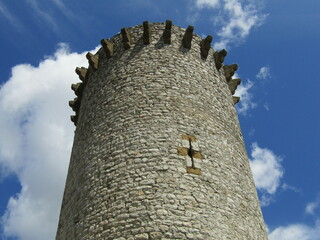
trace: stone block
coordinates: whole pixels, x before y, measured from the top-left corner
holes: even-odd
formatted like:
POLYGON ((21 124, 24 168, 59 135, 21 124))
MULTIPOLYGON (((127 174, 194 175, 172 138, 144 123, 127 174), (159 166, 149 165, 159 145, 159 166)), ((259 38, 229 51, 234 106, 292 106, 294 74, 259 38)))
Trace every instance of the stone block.
POLYGON ((70 116, 71 121, 75 124, 73 125, 76 125, 78 120, 78 115, 74 115, 70 116))
POLYGON ((125 50, 129 49, 133 44, 133 42, 130 34, 127 28, 122 28, 121 30, 122 40, 123 46, 125 50))
POLYGON ((222 51, 216 52, 215 51, 214 56, 215 64, 218 71, 221 68, 224 61, 225 56, 227 55, 227 51, 224 49, 220 50, 222 51))
POLYGON ((170 20, 166 20, 164 33, 163 34, 164 43, 167 44, 171 44, 171 37, 172 21, 170 20))
POLYGON ((89 52, 88 52, 86 56, 89 62, 90 67, 95 71, 98 69, 99 57, 98 55, 94 55, 89 52))
POLYGON ((75 71, 79 77, 80 80, 84 82, 86 81, 87 69, 88 68, 80 67, 82 68, 77 67, 75 70, 75 71))
POLYGON ((210 35, 209 34, 206 38, 201 41, 200 46, 201 55, 205 60, 208 56, 208 54, 211 47, 211 43, 213 39, 214 38, 210 35))
POLYGON ((241 79, 237 78, 238 79, 231 79, 228 83, 228 85, 232 95, 234 94, 236 90, 238 85, 241 83, 241 79))
POLYGON ((193 36, 194 26, 189 25, 185 32, 185 33, 182 40, 183 46, 184 48, 191 49, 191 44, 193 36))
POLYGON ((201 175, 201 169, 189 167, 187 167, 187 173, 198 175, 201 175))
POLYGON ((113 44, 110 40, 106 39, 102 39, 101 42, 101 44, 106 54, 106 57, 109 58, 113 56, 114 50, 114 46, 113 44))
POLYGON ((228 83, 231 80, 233 75, 234 75, 235 71, 239 70, 238 69, 238 65, 237 64, 233 64, 231 65, 227 65, 223 66, 224 72, 225 77, 228 83))
POLYGON ((236 96, 231 97, 233 98, 233 104, 235 105, 236 104, 240 101, 240 97, 236 96))
POLYGON ((143 24, 143 41, 145 45, 146 45, 150 44, 151 40, 151 27, 148 21, 144 21, 143 24))

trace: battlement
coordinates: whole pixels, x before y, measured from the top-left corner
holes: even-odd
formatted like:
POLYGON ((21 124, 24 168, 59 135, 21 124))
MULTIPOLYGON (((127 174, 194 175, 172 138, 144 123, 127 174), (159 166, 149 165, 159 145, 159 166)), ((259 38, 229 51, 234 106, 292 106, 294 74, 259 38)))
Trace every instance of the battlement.
MULTIPOLYGON (((182 54, 188 54, 188 52, 193 50, 198 51, 198 58, 202 58, 202 61, 213 60, 215 67, 219 73, 224 76, 232 95, 234 94, 237 87, 240 83, 240 79, 231 79, 238 67, 237 64, 227 65, 223 65, 224 59, 227 54, 227 50, 216 51, 211 47, 211 43, 214 38, 210 35, 203 39, 192 31, 194 31, 194 27, 190 25, 186 29, 173 25, 171 20, 168 20, 164 23, 149 23, 148 21, 144 21, 142 25, 138 25, 130 28, 122 28, 120 33, 109 39, 102 39, 100 42, 102 47, 94 54, 88 52, 86 56, 88 60, 89 66, 88 68, 82 67, 81 68, 77 67, 76 72, 82 82, 72 85, 71 87, 77 97, 73 100, 69 101, 69 106, 75 111, 75 115, 71 116, 71 120, 76 126, 77 122, 81 103, 82 94, 86 86, 89 75, 99 70, 102 61, 110 61, 111 58, 118 58, 128 50, 134 51, 135 48, 142 48, 152 44, 157 49, 163 48, 167 45, 178 47, 182 54)), ((232 97, 234 104, 238 103, 241 97, 233 96, 232 97)))

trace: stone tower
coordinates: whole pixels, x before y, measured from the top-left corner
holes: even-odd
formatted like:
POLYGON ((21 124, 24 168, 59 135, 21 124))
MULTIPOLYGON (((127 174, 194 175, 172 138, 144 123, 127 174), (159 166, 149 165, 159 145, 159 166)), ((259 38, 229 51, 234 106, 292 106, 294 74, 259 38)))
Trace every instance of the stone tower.
POLYGON ((75 69, 82 83, 73 84, 72 88, 77 96, 70 104, 77 115, 70 117, 76 125, 74 142, 56 238, 58 240, 129 240, 172 239, 222 240, 229 239, 266 240, 267 236, 234 104, 240 99, 232 96, 241 79, 231 79, 238 65, 223 65, 226 50, 217 52, 211 48, 212 36, 203 39, 194 33, 192 25, 185 29, 172 25, 171 20, 164 23, 149 23, 129 28, 123 28, 120 33, 109 39, 102 39, 101 48, 96 54, 87 53, 89 67, 75 69))

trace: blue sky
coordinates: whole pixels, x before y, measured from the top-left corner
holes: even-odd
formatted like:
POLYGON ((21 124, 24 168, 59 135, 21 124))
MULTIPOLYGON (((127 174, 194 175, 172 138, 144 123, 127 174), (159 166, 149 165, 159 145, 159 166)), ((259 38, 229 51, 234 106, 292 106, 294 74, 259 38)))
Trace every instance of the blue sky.
POLYGON ((76 66, 87 66, 85 55, 88 51, 94 52, 102 38, 109 38, 118 33, 122 27, 128 27, 140 24, 146 20, 150 22, 163 22, 170 18, 175 25, 183 27, 194 24, 196 33, 202 36, 213 35, 213 47, 217 50, 227 48, 226 64, 238 63, 237 76, 243 80, 236 94, 242 97, 237 109, 263 212, 271 240, 320 240, 320 190, 319 186, 320 152, 319 144, 320 134, 320 111, 317 103, 320 84, 318 71, 319 67, 320 17, 320 0, 160 0, 98 0, 94 1, 84 0, 0 0, 0 84, 0 220, 1 239, 35 240, 54 239, 72 141, 74 128, 68 117, 73 113, 66 102, 74 97, 69 85, 78 81, 74 70, 76 66))

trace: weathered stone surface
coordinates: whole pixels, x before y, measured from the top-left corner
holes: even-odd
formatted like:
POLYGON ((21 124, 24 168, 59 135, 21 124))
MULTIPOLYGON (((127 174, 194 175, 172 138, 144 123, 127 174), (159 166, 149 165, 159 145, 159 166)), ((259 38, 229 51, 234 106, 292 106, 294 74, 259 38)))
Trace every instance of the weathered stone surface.
POLYGON ((167 44, 171 44, 171 37, 172 21, 170 20, 166 20, 164 33, 163 34, 164 43, 167 44))
POLYGON ((240 97, 234 96, 232 97, 233 99, 234 106, 236 104, 240 101, 240 97))
POLYGON ((80 80, 84 82, 86 81, 87 69, 88 68, 80 67, 82 68, 77 67, 75 70, 75 71, 79 77, 80 80))
POLYGON ((210 35, 209 35, 204 39, 202 40, 200 44, 201 56, 206 59, 208 55, 209 51, 211 47, 211 43, 213 39, 214 38, 210 35))
POLYGON ((143 41, 145 45, 151 44, 150 43, 151 39, 150 40, 151 36, 151 27, 148 21, 144 21, 143 24, 143 30, 144 28, 143 35, 143 41))
POLYGON ((106 54, 106 57, 109 58, 113 56, 114 48, 113 49, 113 44, 110 40, 106 39, 103 39, 100 41, 103 48, 106 54))
POLYGON ((86 84, 82 83, 76 83, 78 84, 73 84, 71 85, 71 89, 75 92, 76 96, 81 96, 82 94, 82 90, 83 92, 84 86, 86 84))
POLYGON ((194 26, 189 25, 185 32, 183 39, 182 38, 183 47, 189 49, 191 48, 191 44, 193 36, 194 26))
POLYGON ((212 50, 206 60, 201 57, 199 46, 203 39, 194 33, 190 50, 184 52, 180 45, 186 30, 173 25, 171 31, 171 45, 166 45, 162 42, 164 23, 153 23, 150 45, 145 45, 142 39, 144 30, 142 25, 129 28, 134 46, 126 50, 122 47, 122 35, 118 34, 110 39, 117 50, 111 58, 107 58, 102 50, 97 52, 100 56, 98 70, 87 73, 87 82, 82 93, 81 104, 78 115, 72 118, 77 124, 56 240, 134 239, 192 239, 268 240, 238 120, 231 93, 223 71, 216 69, 212 50), (179 154, 178 149, 185 149, 183 155, 179 154), (196 156, 197 152, 201 153, 202 158, 196 156))
POLYGON ((71 84, 71 88, 74 92, 75 91, 79 88, 82 83, 77 83, 75 84, 71 84))
POLYGON ((73 125, 77 125, 78 116, 77 115, 74 115, 70 116, 71 121, 75 124, 73 125))
POLYGON ((187 171, 188 173, 197 175, 201 175, 201 169, 191 167, 187 167, 187 171))
POLYGON ((214 54, 215 64, 218 71, 222 66, 223 61, 224 63, 224 59, 227 54, 227 51, 224 49, 220 50, 222 51, 216 52, 214 54))
POLYGON ((231 80, 233 75, 234 75, 235 71, 239 70, 238 69, 238 65, 237 64, 233 64, 231 65, 227 65, 223 66, 225 77, 228 83, 231 80))
POLYGON ((94 55, 89 52, 86 54, 86 58, 88 59, 90 67, 95 71, 98 69, 99 60, 99 56, 98 55, 94 55))
POLYGON ((232 95, 234 94, 236 90, 238 85, 241 83, 241 79, 237 78, 238 79, 231 79, 228 83, 228 85, 232 95))
POLYGON ((73 100, 69 101, 69 105, 73 110, 74 111, 77 113, 78 113, 80 107, 81 99, 78 97, 77 97, 73 100))
POLYGON ((133 44, 131 36, 127 28, 122 28, 121 30, 122 40, 123 46, 125 50, 129 49, 132 45, 133 44))

